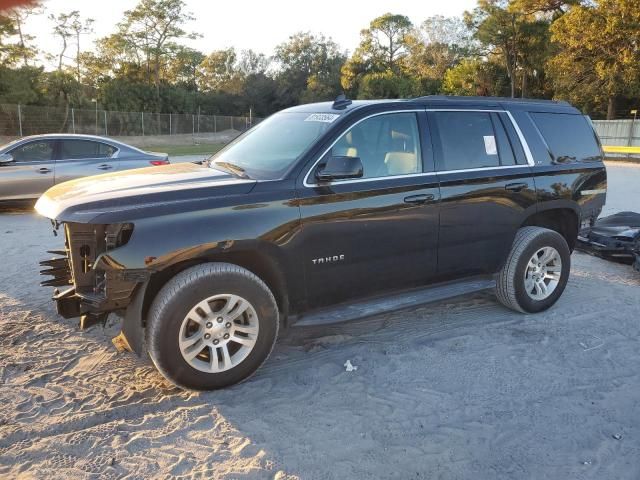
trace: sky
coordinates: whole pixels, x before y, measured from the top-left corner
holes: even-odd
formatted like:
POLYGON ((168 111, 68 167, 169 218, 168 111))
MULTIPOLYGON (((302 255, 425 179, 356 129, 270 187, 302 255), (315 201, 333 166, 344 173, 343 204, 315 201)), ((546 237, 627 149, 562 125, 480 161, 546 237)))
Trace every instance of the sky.
MULTIPOLYGON (((322 33, 336 41, 343 50, 353 51, 359 43, 359 33, 374 18, 388 12, 407 15, 416 26, 426 18, 435 15, 455 16, 475 7, 476 0, 370 0, 355 1, 341 0, 268 0, 229 0, 225 1, 203 0, 185 0, 187 9, 196 18, 186 26, 186 30, 201 33, 202 39, 184 41, 184 43, 205 53, 232 46, 238 50, 251 49, 267 55, 272 54, 274 47, 296 32, 303 31, 322 33)), ((122 18, 124 11, 135 6, 137 0, 44 0, 45 15, 30 17, 26 26, 27 32, 35 36, 39 49, 53 53, 57 52, 60 42, 51 32, 53 23, 47 19, 47 15, 78 10, 82 16, 95 19, 94 34, 86 37, 85 42, 104 36, 115 31, 115 26, 122 18)))

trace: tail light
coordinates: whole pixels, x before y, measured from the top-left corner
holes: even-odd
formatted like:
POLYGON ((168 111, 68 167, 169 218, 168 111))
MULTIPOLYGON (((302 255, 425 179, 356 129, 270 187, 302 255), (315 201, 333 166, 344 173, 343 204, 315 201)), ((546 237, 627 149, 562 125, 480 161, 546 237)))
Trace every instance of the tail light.
POLYGON ((166 165, 170 163, 168 160, 153 160, 149 162, 151 163, 150 164, 154 166, 166 165))

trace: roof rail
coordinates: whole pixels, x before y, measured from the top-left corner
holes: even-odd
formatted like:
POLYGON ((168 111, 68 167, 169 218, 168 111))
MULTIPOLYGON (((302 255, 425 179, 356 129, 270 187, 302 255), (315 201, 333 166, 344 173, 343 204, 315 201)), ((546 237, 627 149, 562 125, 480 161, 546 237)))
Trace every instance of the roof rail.
POLYGON ((560 100, 549 100, 545 99, 523 98, 498 97, 480 96, 459 96, 437 95, 429 95, 409 99, 413 101, 427 101, 429 100, 457 102, 470 101, 492 101, 499 102, 522 103, 540 103, 562 105, 570 105, 568 102, 560 100))

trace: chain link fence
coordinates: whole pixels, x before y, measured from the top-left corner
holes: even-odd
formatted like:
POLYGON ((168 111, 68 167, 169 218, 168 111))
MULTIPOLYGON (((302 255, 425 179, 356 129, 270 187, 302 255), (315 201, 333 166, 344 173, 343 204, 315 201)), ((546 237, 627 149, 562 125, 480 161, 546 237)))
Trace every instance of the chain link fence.
POLYGON ((10 137, 54 133, 67 133, 90 134, 109 136, 147 136, 216 133, 232 130, 242 132, 262 120, 256 117, 189 114, 173 114, 138 112, 126 112, 58 107, 14 105, 0 104, 0 136, 10 137))

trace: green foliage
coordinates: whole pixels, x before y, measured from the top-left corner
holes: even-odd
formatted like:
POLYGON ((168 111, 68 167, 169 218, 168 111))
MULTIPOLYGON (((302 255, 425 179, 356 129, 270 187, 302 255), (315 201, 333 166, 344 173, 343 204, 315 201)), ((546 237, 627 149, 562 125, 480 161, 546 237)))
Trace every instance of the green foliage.
POLYGON ((0 103, 17 104, 40 104, 43 97, 41 82, 44 76, 42 67, 23 66, 15 69, 12 69, 5 66, 0 66, 0 103))
POLYGON ((640 93, 640 10, 636 0, 600 0, 597 4, 579 5, 572 8, 552 25, 552 39, 558 47, 558 53, 549 60, 549 64, 556 93, 560 97, 585 106, 587 110, 602 114, 606 109, 608 118, 614 118, 616 111, 616 101, 621 97, 637 97, 640 93))
POLYGON ((23 23, 34 11, 35 7, 30 7, 25 9, 14 8, 0 14, 0 64, 7 67, 16 65, 21 62, 25 66, 29 65, 30 61, 34 59, 38 52, 36 48, 32 45, 34 37, 23 32, 23 23))
POLYGON ((383 72, 364 74, 360 81, 358 98, 405 98, 419 95, 416 81, 414 78, 399 75, 389 70, 383 72))
POLYGON ((567 99, 591 114, 614 116, 616 105, 635 106, 640 95, 640 9, 636 0, 478 0, 477 7, 460 17, 432 16, 416 26, 404 15, 387 13, 372 20, 360 33, 360 43, 349 57, 333 41, 320 34, 298 32, 276 47, 272 57, 251 50, 237 51, 232 48, 204 53, 184 45, 184 40, 198 36, 187 31, 191 19, 183 0, 139 0, 123 17, 112 33, 96 41, 93 50, 84 45, 83 35, 92 29, 92 19, 83 19, 76 10, 49 17, 63 46, 51 56, 57 67, 52 73, 33 66, 39 53, 22 27, 29 16, 42 13, 42 7, 16 8, 0 14, 0 102, 90 107, 94 98, 102 108, 110 110, 243 115, 251 109, 256 116, 264 116, 286 107, 302 103, 330 100, 343 91, 353 98, 397 98, 439 93, 465 95, 525 96, 567 99))
POLYGON ((497 64, 480 60, 476 58, 462 60, 457 66, 446 71, 442 86, 442 92, 449 95, 476 96, 504 96, 509 88, 504 68, 497 64))
POLYGON ((338 45, 329 38, 307 32, 299 32, 289 37, 288 41, 277 46, 275 50, 274 59, 277 65, 276 78, 278 85, 278 102, 280 107, 288 107, 304 101, 333 99, 340 91, 340 69, 345 60, 345 56, 339 49, 338 45))
POLYGON ((411 91, 408 85, 414 82, 409 81, 405 72, 406 67, 405 62, 415 41, 413 25, 406 16, 388 13, 372 20, 368 28, 362 30, 360 43, 353 55, 342 67, 342 85, 346 91, 359 98, 380 98, 381 92, 395 92, 394 97, 400 92, 411 91))

